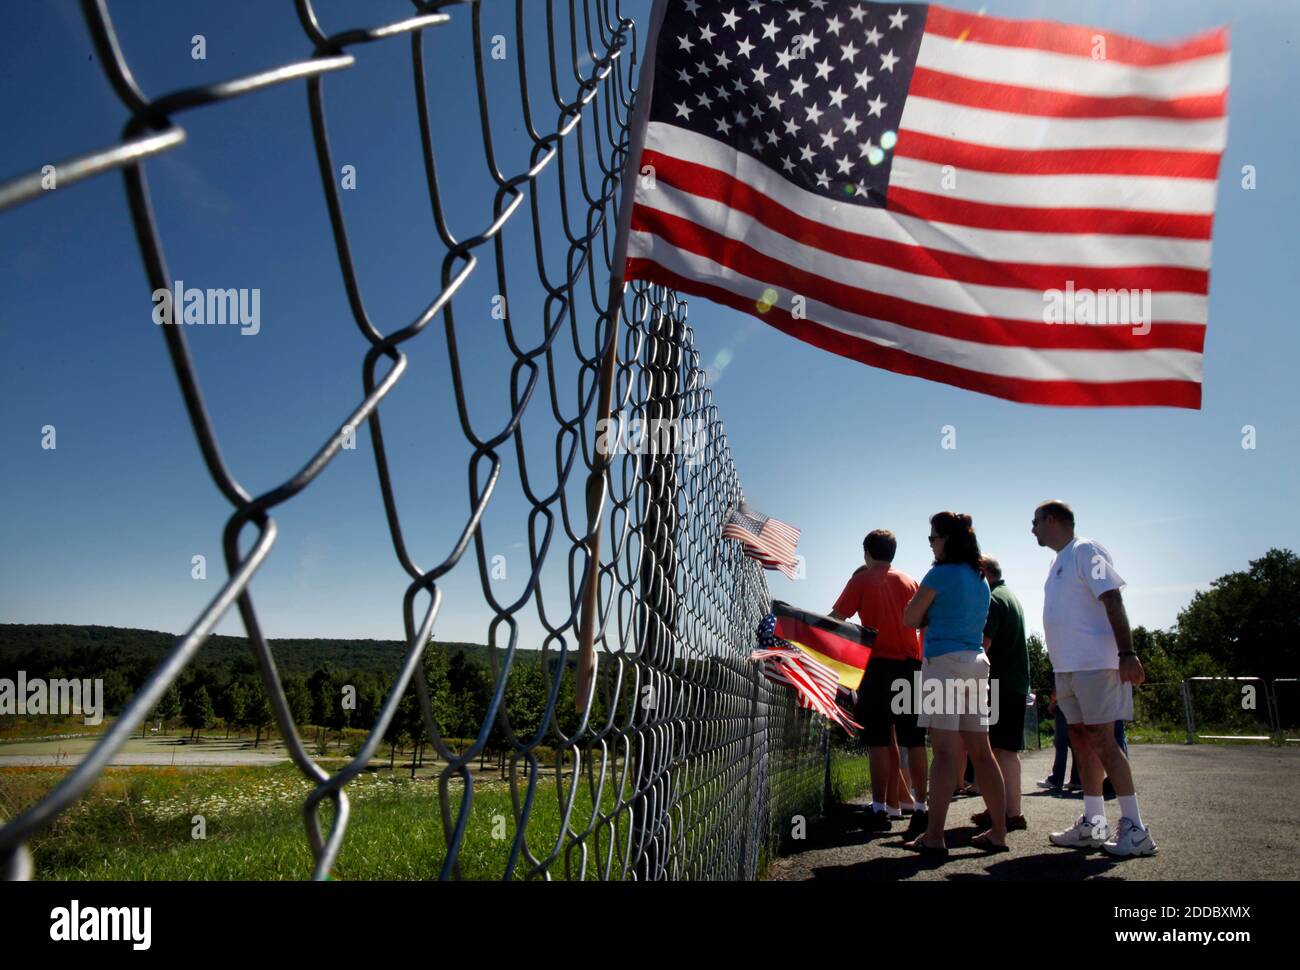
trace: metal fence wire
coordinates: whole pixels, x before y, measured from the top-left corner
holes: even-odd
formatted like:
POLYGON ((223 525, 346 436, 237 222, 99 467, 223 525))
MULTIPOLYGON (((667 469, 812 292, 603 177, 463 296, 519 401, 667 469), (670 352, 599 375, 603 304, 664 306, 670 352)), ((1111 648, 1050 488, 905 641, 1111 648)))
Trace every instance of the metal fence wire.
MULTIPOLYGON (((631 283, 613 325, 606 298, 636 76, 636 24, 611 0, 515 0, 513 39, 520 63, 516 92, 531 150, 526 164, 507 175, 492 139, 494 105, 484 80, 483 3, 417 3, 410 18, 380 26, 327 32, 310 0, 294 2, 305 42, 301 59, 221 83, 149 95, 133 79, 105 0, 82 0, 81 10, 108 82, 129 115, 119 142, 58 163, 59 186, 120 170, 150 291, 173 286, 146 176, 150 157, 182 149, 187 114, 281 85, 305 85, 315 151, 349 310, 365 342, 360 401, 339 404, 336 432, 309 451, 299 473, 258 495, 247 490, 223 457, 182 326, 160 326, 206 471, 231 509, 222 537, 228 579, 85 759, 47 796, 0 828, 0 858, 7 878, 29 878, 34 866, 26 843, 86 793, 232 607, 239 612, 288 755, 313 788, 301 807, 316 878, 328 878, 349 832, 349 785, 375 757, 403 698, 414 692, 440 765, 436 800, 446 848, 427 875, 458 879, 476 783, 472 768, 496 727, 505 737, 514 818, 501 878, 752 879, 789 831, 792 818, 822 811, 825 723, 797 710, 789 693, 761 678, 746 657, 770 599, 764 571, 719 535, 723 519, 744 493, 680 298, 659 286, 631 283), (277 532, 272 513, 326 473, 350 430, 367 428, 393 552, 409 579, 401 600, 407 651, 358 753, 332 773, 316 762, 300 738, 254 602, 254 574, 273 552, 277 532), (372 319, 354 264, 327 123, 326 75, 346 71, 376 45, 408 43, 418 112, 387 121, 418 126, 428 197, 409 206, 413 218, 432 218, 444 247, 439 280, 416 319, 398 323, 372 319), (470 510, 440 561, 418 565, 410 554, 391 474, 380 406, 409 369, 404 344, 437 340, 450 361, 456 408, 429 417, 462 435, 469 454, 470 510), (453 751, 433 709, 423 664, 445 605, 442 580, 455 570, 478 572, 495 685, 470 747, 453 751), (512 357, 508 418, 488 429, 471 419, 462 364, 482 332, 457 324, 458 294, 474 274, 492 274, 509 310, 500 324, 512 357), (529 575, 522 594, 507 603, 493 595, 482 518, 511 473, 528 502, 515 527, 527 537, 529 575), (601 464, 595 434, 600 364, 611 341, 617 350, 613 410, 639 421, 661 419, 689 430, 690 447, 627 449, 601 464), (451 234, 437 158, 470 138, 481 140, 496 193, 483 201, 481 228, 466 239, 451 234), (434 130, 425 60, 446 53, 448 25, 466 17, 475 71, 459 91, 436 93, 477 102, 480 130, 434 130), (583 589, 592 568, 598 569, 597 674, 585 713, 561 703, 563 681, 575 677, 583 589), (512 717, 507 689, 528 650, 540 650, 547 689, 544 715, 534 724, 512 717), (503 227, 527 222, 536 265, 508 265, 503 227), (589 552, 595 530, 583 498, 591 469, 604 470, 598 563, 589 552), (525 57, 548 61, 550 84, 539 96, 523 65, 525 57), (529 823, 548 798, 561 817, 558 831, 529 823), (512 283, 529 276, 541 283, 536 302, 511 294, 512 283), (530 48, 524 26, 544 18, 548 45, 530 48), (550 179, 560 211, 541 212, 537 192, 550 179), (525 615, 545 633, 533 642, 519 630, 525 615)), ((0 209, 39 200, 41 172, 0 184, 0 209)))

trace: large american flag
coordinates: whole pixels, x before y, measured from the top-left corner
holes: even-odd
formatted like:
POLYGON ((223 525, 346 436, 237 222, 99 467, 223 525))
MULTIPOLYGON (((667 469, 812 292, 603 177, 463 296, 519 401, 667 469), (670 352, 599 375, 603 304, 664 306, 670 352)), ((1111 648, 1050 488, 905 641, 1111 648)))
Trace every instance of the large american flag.
POLYGON ((1220 161, 1226 140, 1229 58, 1226 28, 1170 45, 1146 43, 1104 30, 972 15, 931 5, 825 0, 656 0, 657 39, 643 83, 652 91, 633 138, 643 139, 627 233, 626 279, 651 280, 749 312, 792 336, 863 363, 1018 401, 1056 405, 1200 407, 1213 217, 1220 161), (1149 291, 1150 317, 1142 314, 1142 291, 1149 291))
POLYGON ((744 554, 769 569, 778 569, 793 580, 797 575, 796 548, 801 532, 788 524, 755 511, 742 502, 731 510, 723 526, 721 534, 723 538, 736 539, 742 543, 744 554))

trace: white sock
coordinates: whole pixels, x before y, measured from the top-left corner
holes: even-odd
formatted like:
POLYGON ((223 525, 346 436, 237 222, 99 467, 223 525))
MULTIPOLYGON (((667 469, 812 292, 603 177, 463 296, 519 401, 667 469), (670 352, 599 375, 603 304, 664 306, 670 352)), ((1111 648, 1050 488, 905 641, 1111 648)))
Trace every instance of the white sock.
POLYGON ((902 818, 902 812, 900 807, 890 806, 886 805, 886 811, 890 818, 902 818))
POLYGON ((871 804, 871 808, 873 812, 878 811, 886 811, 886 807, 884 803, 873 801, 871 804))
POLYGON ((1146 829, 1141 819, 1136 793, 1130 796, 1118 795, 1117 797, 1120 806, 1121 816, 1130 819, 1138 828, 1146 829))
POLYGON ((928 807, 926 801, 922 801, 913 803, 912 807, 914 811, 924 812, 928 812, 928 807))
POLYGON ((1105 818, 1104 796, 1100 795, 1093 796, 1085 794, 1084 799, 1084 815, 1090 822, 1095 817, 1099 815, 1105 818))

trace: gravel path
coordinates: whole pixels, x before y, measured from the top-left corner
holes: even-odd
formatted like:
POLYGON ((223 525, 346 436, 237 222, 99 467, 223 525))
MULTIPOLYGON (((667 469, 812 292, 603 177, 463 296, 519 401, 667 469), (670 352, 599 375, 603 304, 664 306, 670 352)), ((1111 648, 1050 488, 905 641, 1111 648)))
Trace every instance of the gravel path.
MULTIPOLYGON (((1134 745, 1131 751, 1143 816, 1160 850, 1154 857, 1115 860, 1101 851, 1085 852, 1051 846, 1046 834, 1068 827, 1082 811, 1082 797, 1051 794, 1033 787, 1051 769, 1051 749, 1026 753, 1022 758, 1025 795, 1021 801, 1030 829, 1009 834, 1010 853, 989 856, 968 844, 976 831, 968 816, 985 807, 979 797, 954 800, 948 815, 948 859, 927 860, 899 848, 905 823, 895 823, 893 833, 867 833, 858 828, 852 811, 837 812, 810 831, 806 849, 775 861, 766 877, 773 880, 846 879, 881 880, 1067 880, 1090 879, 1159 880, 1300 880, 1300 745, 1277 748, 1261 745, 1134 745)), ((1112 827, 1118 822, 1118 804, 1110 800, 1106 811, 1112 827)))

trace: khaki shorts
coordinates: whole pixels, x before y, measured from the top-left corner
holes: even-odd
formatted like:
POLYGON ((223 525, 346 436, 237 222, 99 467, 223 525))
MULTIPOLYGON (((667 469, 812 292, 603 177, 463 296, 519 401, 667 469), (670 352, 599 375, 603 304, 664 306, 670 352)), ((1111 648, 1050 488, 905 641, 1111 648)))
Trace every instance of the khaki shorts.
POLYGON ((1133 720, 1133 691, 1131 683, 1122 682, 1117 668, 1056 673, 1055 678, 1057 704, 1069 724, 1081 723, 1090 725, 1112 723, 1119 720, 1129 721, 1133 720))
POLYGON ((984 651, 955 651, 922 661, 922 691, 918 726, 936 730, 988 732, 988 706, 982 708, 988 683, 990 664, 984 651))

